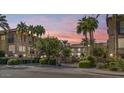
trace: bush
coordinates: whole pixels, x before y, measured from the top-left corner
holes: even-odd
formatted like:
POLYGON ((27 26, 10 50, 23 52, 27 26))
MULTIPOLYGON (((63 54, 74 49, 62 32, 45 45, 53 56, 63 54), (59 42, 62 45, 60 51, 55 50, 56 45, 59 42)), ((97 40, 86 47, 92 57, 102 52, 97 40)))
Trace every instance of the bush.
POLYGON ((0 51, 0 57, 5 57, 5 52, 1 50, 0 51))
POLYGON ((84 61, 79 62, 79 68, 90 68, 91 66, 91 62, 87 60, 82 60, 84 61))
POLYGON ((42 65, 47 64, 48 64, 48 59, 44 58, 43 58, 39 60, 40 64, 44 64, 42 65))
POLYGON ((51 65, 56 65, 57 64, 55 59, 50 59, 49 61, 48 59, 48 64, 51 65))
POLYGON ((124 59, 120 58, 110 58, 109 60, 108 58, 109 65, 109 69, 113 71, 118 71, 116 70, 120 71, 124 71, 124 59))
POLYGON ((109 65, 109 69, 113 71, 117 71, 119 68, 118 62, 110 62, 109 65))
POLYGON ((15 59, 9 59, 7 62, 8 65, 18 65, 19 64, 19 60, 15 59))
POLYGON ((7 64, 8 58, 4 57, 0 57, 0 64, 7 64))
POLYGON ((81 56, 83 57, 80 57, 80 62, 87 62, 87 60, 90 65, 90 67, 95 67, 96 66, 95 63, 95 58, 92 56, 87 56, 89 57, 85 56, 81 56))
POLYGON ((87 59, 88 60, 90 61, 92 67, 93 67, 97 66, 95 64, 95 58, 92 56, 88 56, 87 59))
POLYGON ((109 68, 108 67, 108 63, 97 63, 96 66, 96 68, 101 69, 109 68))
POLYGON ((95 47, 93 51, 93 55, 99 57, 104 57, 102 56, 106 55, 106 49, 105 48, 101 46, 96 46, 98 47, 95 47))
POLYGON ((47 58, 43 58, 39 60, 40 64, 52 65, 56 65, 56 60, 54 59, 50 59, 48 60, 47 58))

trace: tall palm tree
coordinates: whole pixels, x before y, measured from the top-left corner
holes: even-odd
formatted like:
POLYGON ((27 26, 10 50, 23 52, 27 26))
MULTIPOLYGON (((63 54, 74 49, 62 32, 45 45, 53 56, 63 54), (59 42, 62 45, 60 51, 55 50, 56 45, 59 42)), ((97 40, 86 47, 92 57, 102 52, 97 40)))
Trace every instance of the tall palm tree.
POLYGON ((44 33, 45 35, 45 30, 43 26, 39 25, 38 25, 34 27, 34 32, 38 38, 39 37, 41 37, 44 33))
MULTIPOLYGON (((1 27, 4 31, 5 29, 5 34, 7 34, 10 28, 8 22, 7 24, 6 16, 1 14, 0 15, 0 29, 1 27)), ((8 35, 5 36, 6 44, 6 52, 7 54, 8 46, 8 42, 7 44, 8 40, 8 35)))
POLYGON ((9 24, 7 23, 6 16, 1 14, 0 15, 0 27, 6 31, 10 30, 9 29, 9 24))
POLYGON ((84 22, 86 19, 86 15, 85 17, 80 20, 79 20, 77 28, 77 33, 80 34, 82 33, 85 38, 84 37, 85 43, 85 45, 87 49, 87 54, 88 52, 88 32, 85 26, 84 22))
MULTIPOLYGON (((95 30, 96 28, 97 30, 98 24, 98 20, 96 18, 92 17, 86 17, 86 16, 80 20, 79 21, 77 28, 77 33, 83 33, 83 35, 84 35, 86 40, 88 40, 87 36, 89 33, 90 43, 90 55, 94 54, 93 53, 94 42, 93 44, 94 38, 93 34, 95 30)), ((88 45, 87 44, 87 46, 88 46, 88 45)))
POLYGON ((26 35, 28 32, 28 26, 25 24, 27 23, 21 22, 18 24, 17 25, 16 30, 18 35, 20 35, 21 39, 22 51, 23 49, 23 44, 24 38, 23 38, 25 33, 26 35))

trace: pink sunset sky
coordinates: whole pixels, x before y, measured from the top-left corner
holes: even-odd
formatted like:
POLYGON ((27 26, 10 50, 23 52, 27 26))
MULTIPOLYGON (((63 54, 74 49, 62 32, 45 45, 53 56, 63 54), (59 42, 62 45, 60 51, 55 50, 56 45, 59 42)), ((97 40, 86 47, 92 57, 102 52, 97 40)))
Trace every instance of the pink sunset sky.
MULTIPOLYGON (((11 28, 15 28, 17 24, 21 21, 25 22, 28 25, 33 24, 31 25, 35 25, 39 24, 44 26, 46 30, 46 36, 49 35, 49 36, 53 36, 57 37, 62 40, 67 40, 71 43, 80 43, 83 37, 83 35, 80 35, 76 33, 76 28, 78 20, 85 16, 84 14, 7 14, 6 16, 11 28)), ((105 15, 101 15, 101 17, 100 15, 98 19, 99 23, 99 26, 97 30, 95 31, 94 36, 96 40, 96 42, 106 42, 108 38, 107 33, 106 26, 106 22, 105 15)), ((89 16, 96 16, 94 15, 86 15, 89 16)))

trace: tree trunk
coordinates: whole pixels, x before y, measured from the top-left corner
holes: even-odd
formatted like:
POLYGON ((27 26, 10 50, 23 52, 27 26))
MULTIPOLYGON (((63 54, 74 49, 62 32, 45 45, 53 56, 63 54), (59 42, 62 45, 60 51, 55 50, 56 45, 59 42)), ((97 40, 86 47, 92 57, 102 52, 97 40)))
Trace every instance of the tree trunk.
POLYGON ((89 55, 88 50, 89 50, 88 47, 88 39, 87 34, 85 34, 86 44, 86 55, 89 55))
POLYGON ((92 47, 93 47, 92 42, 92 32, 88 33, 90 34, 90 56, 94 55, 93 54, 92 47))

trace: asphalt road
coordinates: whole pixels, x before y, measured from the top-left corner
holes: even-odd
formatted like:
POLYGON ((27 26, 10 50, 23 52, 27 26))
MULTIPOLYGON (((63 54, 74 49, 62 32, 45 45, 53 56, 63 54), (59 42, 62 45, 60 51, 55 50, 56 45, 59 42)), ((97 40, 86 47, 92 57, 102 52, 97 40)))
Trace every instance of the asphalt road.
POLYGON ((102 75, 98 74, 94 74, 83 72, 80 73, 80 72, 76 70, 78 68, 62 68, 56 67, 58 68, 54 67, 47 67, 31 66, 22 66, 18 65, 20 66, 0 66, 0 78, 107 78, 118 77, 118 76, 102 75))

